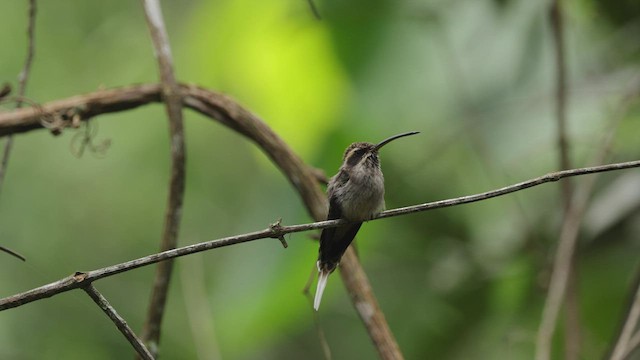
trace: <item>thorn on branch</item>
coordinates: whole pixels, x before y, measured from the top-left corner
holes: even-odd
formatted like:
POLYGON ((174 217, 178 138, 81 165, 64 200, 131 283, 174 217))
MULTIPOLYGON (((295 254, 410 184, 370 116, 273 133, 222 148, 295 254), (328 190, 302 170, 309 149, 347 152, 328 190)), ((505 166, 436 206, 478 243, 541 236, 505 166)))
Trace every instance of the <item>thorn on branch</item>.
POLYGON ((74 280, 77 282, 81 282, 85 280, 87 278, 88 274, 85 272, 76 271, 73 276, 74 280))
POLYGON ((269 229, 271 230, 273 234, 271 237, 274 238, 279 239, 282 245, 285 249, 288 248, 288 244, 285 239, 282 233, 282 227, 281 222, 282 224, 282 218, 279 218, 277 221, 269 225, 269 229))

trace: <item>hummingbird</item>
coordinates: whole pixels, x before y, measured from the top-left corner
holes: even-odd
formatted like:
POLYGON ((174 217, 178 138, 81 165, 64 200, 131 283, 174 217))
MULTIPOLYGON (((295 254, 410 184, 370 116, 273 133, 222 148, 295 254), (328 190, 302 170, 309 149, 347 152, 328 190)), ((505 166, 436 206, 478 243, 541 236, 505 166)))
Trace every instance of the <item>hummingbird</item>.
POLYGON ((384 179, 380 164, 378 153, 381 148, 392 141, 404 137, 420 133, 413 131, 392 136, 376 144, 365 142, 352 143, 344 152, 342 164, 337 174, 330 179, 327 190, 329 205, 327 220, 344 219, 350 223, 336 227, 323 229, 320 240, 320 245, 317 266, 319 273, 317 287, 314 302, 314 310, 318 310, 329 275, 336 269, 342 256, 354 238, 364 221, 370 220, 385 209, 384 194, 384 179))

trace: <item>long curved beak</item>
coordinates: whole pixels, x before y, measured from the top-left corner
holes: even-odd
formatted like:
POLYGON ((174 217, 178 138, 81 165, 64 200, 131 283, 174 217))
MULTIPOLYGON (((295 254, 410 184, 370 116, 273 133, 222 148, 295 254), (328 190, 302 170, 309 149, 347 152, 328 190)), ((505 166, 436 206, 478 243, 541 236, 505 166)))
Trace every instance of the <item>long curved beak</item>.
POLYGON ((407 136, 414 135, 420 133, 417 131, 411 131, 413 132, 409 132, 403 133, 390 137, 375 145, 373 151, 377 151, 385 145, 394 140, 407 136))

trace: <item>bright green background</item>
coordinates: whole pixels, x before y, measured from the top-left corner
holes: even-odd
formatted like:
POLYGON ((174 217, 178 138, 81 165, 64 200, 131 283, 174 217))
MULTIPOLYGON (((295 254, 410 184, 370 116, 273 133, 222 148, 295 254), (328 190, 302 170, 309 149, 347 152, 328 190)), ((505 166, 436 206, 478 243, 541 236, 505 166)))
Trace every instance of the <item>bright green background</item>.
MULTIPOLYGON (((402 131, 417 130, 422 134, 393 144, 382 153, 389 208, 482 192, 558 169, 553 106, 554 65, 546 3, 521 0, 400 1, 316 0, 324 20, 314 20, 305 0, 163 1, 178 79, 228 93, 266 121, 308 163, 334 175, 345 147, 352 141, 377 141, 402 131)), ((407 359, 531 359, 560 222, 559 185, 550 184, 484 202, 373 222, 363 226, 358 238, 360 256, 391 327, 407 359)), ((169 155, 166 117, 161 105, 95 118, 96 142, 112 142, 104 155, 88 153, 78 159, 71 150, 76 129, 55 137, 43 130, 17 136, 8 174, 0 196, 0 243, 27 256, 26 264, 0 253, 0 296, 8 296, 56 280, 78 270, 90 270, 150 254, 157 250, 167 194, 169 155)), ((315 261, 318 245, 305 234, 293 234, 285 251, 277 240, 263 240, 178 259, 163 329, 161 349, 162 359, 322 359, 309 303, 301 292, 315 261)), ((27 91, 29 99, 45 102, 108 87, 157 81, 156 66, 140 3, 133 1, 75 1, 39 1, 35 60, 27 91)), ((640 9, 631 2, 582 1, 567 3, 567 51, 570 96, 568 105, 571 148, 575 166, 589 165, 611 123, 621 119, 610 161, 640 159, 638 108, 619 106, 639 71, 640 9)), ((286 225, 310 221, 295 191, 259 150, 237 134, 197 114, 185 110, 188 153, 186 197, 179 243, 183 245, 261 229, 280 217, 286 225)), ((619 321, 628 288, 639 264, 640 172, 631 170, 600 176, 579 244, 579 292, 583 327, 583 359, 600 359, 619 321)), ((85 294, 76 291, 0 313, 0 359, 119 359, 132 357, 129 345, 85 294)), ((368 359, 377 356, 337 276, 331 278, 319 316, 335 359, 368 359)), ((149 266, 95 283, 137 332, 142 328, 154 268, 149 266)), ((25 55, 26 1, 5 1, 0 4, 0 81, 15 83, 25 55)), ((556 358, 561 358, 562 328, 558 329, 556 358)))

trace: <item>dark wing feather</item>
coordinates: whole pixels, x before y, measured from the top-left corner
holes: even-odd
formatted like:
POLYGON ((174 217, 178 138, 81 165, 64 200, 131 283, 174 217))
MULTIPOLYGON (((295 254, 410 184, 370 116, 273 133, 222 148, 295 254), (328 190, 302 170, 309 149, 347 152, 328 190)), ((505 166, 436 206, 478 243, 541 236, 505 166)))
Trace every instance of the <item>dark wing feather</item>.
MULTIPOLYGON (((329 271, 333 271, 337 265, 340 259, 354 238, 363 223, 359 222, 336 227, 323 229, 321 236, 320 243, 319 259, 321 267, 329 271)), ((340 205, 335 197, 330 196, 329 201, 329 212, 326 220, 340 219, 342 214, 342 210, 340 205)))

